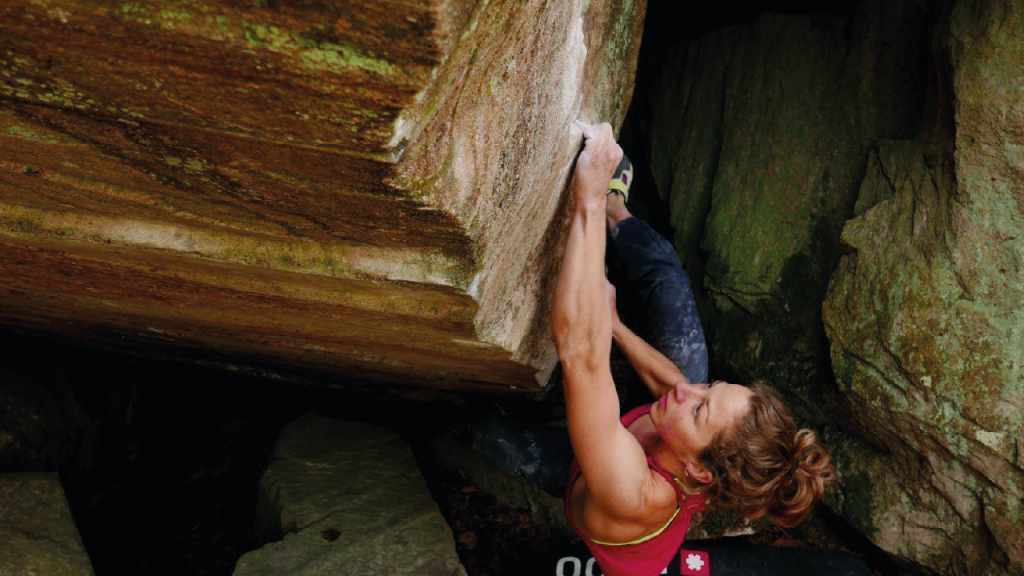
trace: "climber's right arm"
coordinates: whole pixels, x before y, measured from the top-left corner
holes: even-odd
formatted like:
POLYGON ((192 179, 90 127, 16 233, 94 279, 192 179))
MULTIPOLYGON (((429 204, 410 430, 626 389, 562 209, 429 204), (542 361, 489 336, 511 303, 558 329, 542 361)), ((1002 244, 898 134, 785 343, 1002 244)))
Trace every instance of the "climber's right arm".
POLYGON ((555 340, 563 370, 568 427, 575 455, 587 480, 588 497, 614 517, 621 510, 631 512, 640 505, 641 483, 646 465, 642 449, 636 440, 620 423, 618 398, 611 375, 609 361, 612 334, 611 313, 605 294, 604 266, 606 189, 623 153, 614 140, 610 125, 584 126, 585 148, 577 163, 571 186, 574 203, 574 212, 554 298, 552 323, 555 340))

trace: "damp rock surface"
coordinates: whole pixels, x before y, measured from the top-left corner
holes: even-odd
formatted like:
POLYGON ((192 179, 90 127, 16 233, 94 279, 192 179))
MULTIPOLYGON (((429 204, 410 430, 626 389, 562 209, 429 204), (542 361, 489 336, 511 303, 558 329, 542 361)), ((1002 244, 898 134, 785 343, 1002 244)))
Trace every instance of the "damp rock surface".
POLYGON ((329 419, 311 412, 282 429, 269 466, 261 481, 258 520, 263 538, 277 540, 243 556, 236 565, 235 576, 285 574, 418 574, 442 576, 465 576, 465 571, 456 555, 453 535, 431 496, 408 446, 394 433, 379 427, 355 422, 329 419))
POLYGON ((60 576, 93 576, 93 569, 73 519, 57 474, 37 473, 0 474, 0 574, 23 575, 34 574, 60 576))

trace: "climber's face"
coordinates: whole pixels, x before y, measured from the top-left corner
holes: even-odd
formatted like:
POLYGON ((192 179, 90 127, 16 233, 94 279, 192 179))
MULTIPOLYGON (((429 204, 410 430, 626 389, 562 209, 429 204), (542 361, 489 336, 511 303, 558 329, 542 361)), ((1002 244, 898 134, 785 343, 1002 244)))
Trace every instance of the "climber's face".
POLYGON ((651 419, 663 442, 667 444, 682 462, 696 462, 715 437, 736 423, 748 411, 752 392, 746 387, 719 381, 711 384, 691 384, 682 382, 652 405, 650 413, 651 419))

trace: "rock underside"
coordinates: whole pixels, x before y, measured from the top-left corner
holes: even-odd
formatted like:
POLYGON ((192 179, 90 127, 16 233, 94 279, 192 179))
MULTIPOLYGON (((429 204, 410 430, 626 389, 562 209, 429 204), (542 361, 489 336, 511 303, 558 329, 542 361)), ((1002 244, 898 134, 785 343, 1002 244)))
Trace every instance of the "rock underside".
POLYGON ((419 574, 435 576, 465 576, 465 571, 456 555, 453 535, 431 496, 408 447, 393 431, 360 423, 328 419, 312 412, 284 427, 274 449, 271 462, 260 483, 257 524, 263 538, 273 542, 240 558, 234 575, 327 574, 375 575, 380 574, 419 574))
POLYGON ((282 378, 335 384, 341 374, 354 386, 394 380, 412 387, 505 392, 544 384, 556 360, 547 327, 550 285, 564 228, 565 188, 580 135, 570 127, 579 116, 620 124, 629 101, 645 6, 644 0, 491 1, 257 2, 245 6, 228 0, 134 1, 50 0, 0 5, 0 323, 147 356, 174 357, 282 378))
POLYGON ((820 16, 763 15, 749 25, 728 28, 673 45, 669 64, 655 72, 648 102, 650 161, 659 192, 670 204, 678 253, 696 282, 714 365, 728 368, 740 381, 767 378, 789 396, 804 418, 822 431, 840 470, 840 486, 827 497, 828 504, 902 563, 946 574, 1024 574, 1024 222, 1024 109, 1020 108, 1024 89, 1024 11, 1018 3, 985 1, 883 2, 868 0, 849 15, 820 16))
POLYGON ((33 574, 59 576, 92 576, 93 572, 91 564, 74 523, 57 474, 39 473, 0 474, 0 574, 23 575, 33 574))

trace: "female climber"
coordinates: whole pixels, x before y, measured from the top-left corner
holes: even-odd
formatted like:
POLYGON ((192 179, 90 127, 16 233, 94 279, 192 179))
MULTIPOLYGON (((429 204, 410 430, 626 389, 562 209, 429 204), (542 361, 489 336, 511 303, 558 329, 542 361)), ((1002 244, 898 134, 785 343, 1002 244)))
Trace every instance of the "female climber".
POLYGON ((735 510, 746 518, 769 514, 778 525, 789 527, 801 522, 834 474, 827 452, 810 430, 798 430, 785 409, 763 386, 748 387, 720 382, 693 385, 668 356, 672 356, 700 382, 706 378, 706 353, 696 317, 689 283, 670 245, 628 212, 624 200, 631 174, 608 124, 581 126, 586 142, 570 184, 575 206, 554 300, 552 326, 563 372, 569 436, 576 461, 571 465, 565 495, 566 513, 572 527, 585 541, 607 576, 658 574, 680 546, 691 516, 708 505, 735 510), (620 418, 618 396, 611 376, 609 357, 613 336, 657 400, 620 418), (624 272, 623 289, 642 302, 640 326, 656 333, 644 335, 669 353, 661 353, 618 321, 613 292, 604 277, 606 235, 611 237, 613 261, 624 272), (665 328, 680 330, 675 334, 664 334, 665 328))
POLYGON ((625 203, 633 174, 608 124, 593 126, 578 124, 586 140, 570 185, 575 208, 554 298, 552 325, 562 370, 568 429, 531 426, 495 415, 470 427, 473 448, 502 468, 554 494, 563 494, 568 522, 589 548, 606 576, 648 576, 661 573, 678 551, 694 514, 707 508, 730 509, 749 519, 769 514, 778 526, 793 527, 803 520, 835 475, 828 453, 810 430, 797 428, 786 407, 761 383, 748 387, 722 382, 703 383, 707 378, 707 354, 690 284, 671 245, 627 210, 625 203), (656 401, 622 415, 609 361, 613 338, 656 401), (616 288, 605 279, 606 258, 609 272, 625 305, 628 301, 634 332, 621 321, 615 305, 616 288))

